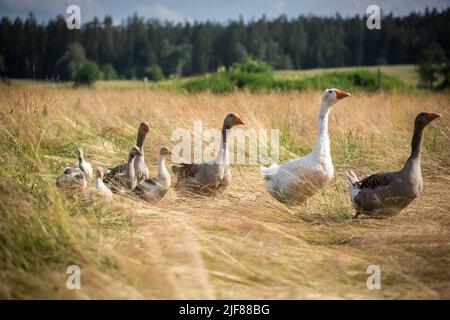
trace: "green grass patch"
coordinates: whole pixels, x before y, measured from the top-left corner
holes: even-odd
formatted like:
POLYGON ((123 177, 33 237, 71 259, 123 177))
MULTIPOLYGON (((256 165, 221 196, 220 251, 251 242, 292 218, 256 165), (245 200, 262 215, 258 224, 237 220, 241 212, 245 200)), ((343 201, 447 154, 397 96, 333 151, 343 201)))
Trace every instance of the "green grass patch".
POLYGON ((395 89, 400 90, 409 88, 409 86, 395 77, 381 73, 380 82, 376 72, 365 70, 354 70, 356 71, 335 72, 319 74, 303 78, 283 79, 277 79, 272 72, 267 71, 261 72, 245 72, 227 71, 208 75, 190 80, 187 80, 180 84, 181 88, 189 92, 196 92, 209 91, 217 94, 231 92, 235 90, 248 90, 252 92, 277 90, 275 91, 299 91, 309 89, 314 89, 337 88, 344 87, 348 90, 355 91, 368 91, 373 92, 380 89, 387 90, 391 90, 395 89))

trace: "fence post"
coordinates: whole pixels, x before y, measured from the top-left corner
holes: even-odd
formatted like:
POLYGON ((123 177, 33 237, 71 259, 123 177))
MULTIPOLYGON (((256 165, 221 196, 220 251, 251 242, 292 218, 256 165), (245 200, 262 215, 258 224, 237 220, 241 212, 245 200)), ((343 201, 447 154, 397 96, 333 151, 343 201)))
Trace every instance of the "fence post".
POLYGON ((378 90, 381 90, 381 71, 379 67, 377 69, 377 76, 378 86, 378 90))

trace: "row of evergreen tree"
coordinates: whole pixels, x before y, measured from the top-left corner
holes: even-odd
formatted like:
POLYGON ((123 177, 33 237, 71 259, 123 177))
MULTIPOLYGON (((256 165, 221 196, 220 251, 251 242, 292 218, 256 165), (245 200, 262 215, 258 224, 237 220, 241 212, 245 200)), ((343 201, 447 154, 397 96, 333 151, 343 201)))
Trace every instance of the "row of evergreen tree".
POLYGON ((366 16, 343 18, 339 15, 332 17, 300 16, 291 20, 284 16, 271 20, 264 18, 247 22, 241 19, 224 24, 212 22, 181 23, 177 24, 152 20, 145 20, 136 15, 115 26, 111 17, 107 16, 102 21, 96 18, 82 26, 81 30, 68 30, 64 16, 60 16, 45 23, 38 23, 31 13, 26 20, 3 17, 0 24, 0 71, 3 76, 18 78, 53 78, 72 79, 76 71, 85 60, 92 61, 98 65, 106 78, 141 78, 151 71, 160 68, 165 76, 199 74, 216 70, 221 66, 227 67, 236 62, 242 61, 248 56, 268 62, 274 69, 298 69, 318 67, 417 63, 425 49, 433 43, 440 44, 449 59, 450 45, 450 8, 440 12, 431 10, 402 17, 387 15, 382 17, 381 30, 369 30, 366 26, 366 16))

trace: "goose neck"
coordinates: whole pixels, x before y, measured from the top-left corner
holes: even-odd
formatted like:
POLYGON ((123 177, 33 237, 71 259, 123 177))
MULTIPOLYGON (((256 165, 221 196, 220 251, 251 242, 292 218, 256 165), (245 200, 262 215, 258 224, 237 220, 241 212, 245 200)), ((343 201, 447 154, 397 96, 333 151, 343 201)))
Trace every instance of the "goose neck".
POLYGON ((316 143, 314 148, 313 153, 318 156, 329 156, 330 152, 330 143, 328 133, 328 121, 330 108, 326 102, 322 101, 318 118, 317 123, 318 130, 316 143))
POLYGON ((158 182, 163 186, 167 188, 170 187, 171 183, 171 178, 166 166, 165 161, 165 156, 160 156, 160 157, 158 160, 158 182))
POLYGON ((421 150, 421 145, 423 137, 423 128, 416 125, 414 129, 414 131, 411 144, 411 155, 410 157, 415 159, 416 158, 420 158, 421 150))
POLYGON ((97 176, 96 183, 97 188, 98 187, 103 185, 104 184, 102 178, 98 177, 97 176))
POLYGON ((423 137, 423 128, 416 125, 415 124, 411 145, 411 152, 410 156, 407 161, 403 170, 409 170, 412 172, 419 171, 420 174, 420 165, 421 145, 423 137))
POLYGON ((140 148, 142 153, 143 151, 143 147, 145 140, 146 137, 146 133, 139 131, 137 135, 136 142, 136 146, 139 147, 139 150, 140 148))
POLYGON ((169 173, 166 166, 165 161, 165 156, 160 156, 158 160, 157 167, 158 165, 158 178, 164 178, 168 176, 169 174, 169 173))
POLYGON ((130 155, 128 161, 127 172, 127 176, 132 179, 134 179, 135 172, 134 163, 135 157, 134 155, 130 155))
POLYGON ((221 164, 228 164, 229 162, 228 137, 229 139, 230 128, 224 124, 224 125, 221 132, 221 138, 220 149, 218 154, 215 160, 216 163, 221 164))

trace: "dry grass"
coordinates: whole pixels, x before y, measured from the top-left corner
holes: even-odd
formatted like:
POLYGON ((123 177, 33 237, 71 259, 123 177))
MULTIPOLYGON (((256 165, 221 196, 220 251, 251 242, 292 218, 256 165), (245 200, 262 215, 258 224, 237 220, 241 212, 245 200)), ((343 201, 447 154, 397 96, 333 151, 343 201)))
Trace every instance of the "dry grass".
POLYGON ((283 159, 292 158, 297 153, 306 153, 313 145, 320 92, 253 94, 243 92, 220 96, 205 93, 197 95, 160 91, 119 92, 106 89, 72 89, 42 84, 0 86, 1 173, 0 212, 0 296, 7 298, 262 298, 450 298, 450 193, 447 187, 450 181, 449 93, 358 93, 335 106, 330 117, 330 133, 336 173, 332 184, 312 199, 307 207, 287 208, 267 196, 257 166, 234 166, 232 186, 222 195, 212 199, 189 198, 172 191, 156 206, 117 196, 111 204, 62 196, 53 186, 54 179, 63 167, 75 161, 75 147, 81 145, 92 164, 106 167, 122 162, 134 138, 138 122, 148 120, 153 128, 145 144, 147 163, 154 174, 157 151, 161 145, 171 145, 170 135, 177 126, 193 129, 193 120, 202 120, 205 127, 219 127, 224 115, 231 111, 239 112, 253 128, 283 128, 283 159), (409 154, 413 116, 423 110, 443 113, 443 117, 426 129, 423 158, 424 192, 409 208, 394 218, 384 220, 366 219, 351 221, 352 210, 347 195, 345 172, 350 167, 360 174, 400 168, 409 154), (65 270, 68 264, 79 264, 82 269, 82 290, 65 290, 65 270), (370 291, 366 287, 366 268, 371 264, 380 265, 382 272, 382 289, 370 291))

